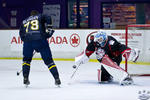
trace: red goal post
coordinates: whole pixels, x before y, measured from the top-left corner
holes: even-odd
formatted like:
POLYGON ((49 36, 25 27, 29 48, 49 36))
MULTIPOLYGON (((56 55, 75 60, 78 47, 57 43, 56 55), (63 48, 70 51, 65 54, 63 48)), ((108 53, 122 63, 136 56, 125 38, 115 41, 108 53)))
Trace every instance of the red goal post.
MULTIPOLYGON (((148 41, 148 35, 149 37, 148 32, 150 35, 150 24, 135 24, 131 25, 127 25, 125 31, 126 29, 125 34, 125 42, 126 46, 128 46, 132 48, 133 45, 133 49, 135 45, 136 46, 140 48, 137 48, 141 50, 141 54, 138 62, 145 62, 143 63, 141 64, 141 63, 138 65, 134 65, 137 66, 137 69, 136 69, 138 73, 134 72, 136 73, 133 73, 133 75, 139 75, 146 76, 150 76, 150 59, 149 61, 150 56, 149 58, 145 56, 149 56, 145 53, 149 53, 150 55, 149 51, 150 53, 150 47, 148 50, 148 46, 146 49, 145 47, 147 46, 143 46, 143 43, 144 45, 147 39, 148 41), (143 66, 146 67, 142 69, 143 66), (145 65, 141 65, 143 64, 145 65)), ((129 66, 126 58, 125 61, 125 70, 130 74, 129 70, 129 66)))

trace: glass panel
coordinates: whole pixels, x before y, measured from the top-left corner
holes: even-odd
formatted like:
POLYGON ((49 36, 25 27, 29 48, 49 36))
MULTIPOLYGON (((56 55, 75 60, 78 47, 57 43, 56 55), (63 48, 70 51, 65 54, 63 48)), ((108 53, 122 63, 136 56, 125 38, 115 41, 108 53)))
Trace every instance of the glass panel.
MULTIPOLYGON (((77 25, 77 9, 76 0, 69 0, 68 3, 68 22, 69 26, 68 24, 69 28, 75 28, 77 25)), ((88 26, 88 0, 81 1, 81 0, 80 1, 80 27, 83 28, 87 28, 88 26)))
POLYGON ((150 4, 143 3, 129 4, 125 4, 121 3, 113 4, 109 3, 111 4, 103 4, 103 26, 104 28, 108 28, 115 29, 115 28, 120 29, 125 28, 126 25, 133 24, 149 24, 150 22, 150 4))
POLYGON ((150 4, 145 4, 145 17, 146 23, 144 24, 150 24, 150 4))
POLYGON ((88 26, 88 2, 86 1, 82 2, 80 4, 80 18, 81 16, 80 23, 80 27, 85 28, 89 27, 88 26))
POLYGON ((104 4, 103 7, 103 22, 104 28, 123 28, 128 24, 136 24, 136 9, 135 11, 136 7, 135 4, 104 4))
POLYGON ((69 0, 68 3, 68 23, 69 25, 67 26, 71 28, 76 27, 77 18, 76 13, 77 15, 76 9, 75 5, 76 7, 76 0, 69 0))

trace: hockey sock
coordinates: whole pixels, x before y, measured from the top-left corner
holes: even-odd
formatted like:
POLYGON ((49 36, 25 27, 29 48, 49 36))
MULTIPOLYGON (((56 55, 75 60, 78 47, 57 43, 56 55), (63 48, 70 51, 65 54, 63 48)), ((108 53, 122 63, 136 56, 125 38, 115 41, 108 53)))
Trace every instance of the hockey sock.
POLYGON ((27 78, 28 78, 30 70, 30 63, 28 63, 24 62, 22 65, 23 72, 23 76, 27 78))
POLYGON ((59 79, 59 76, 57 68, 55 64, 54 64, 52 65, 51 65, 48 67, 54 78, 55 79, 59 79))

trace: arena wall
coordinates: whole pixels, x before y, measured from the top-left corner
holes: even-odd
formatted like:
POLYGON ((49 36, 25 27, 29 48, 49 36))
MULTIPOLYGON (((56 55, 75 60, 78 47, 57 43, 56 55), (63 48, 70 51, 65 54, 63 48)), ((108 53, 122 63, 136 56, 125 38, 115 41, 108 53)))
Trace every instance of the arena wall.
MULTIPOLYGON (((63 29, 60 30, 56 29, 54 35, 49 39, 48 39, 51 49, 53 57, 54 58, 72 59, 79 54, 86 48, 87 42, 86 43, 87 39, 89 41, 91 39, 87 38, 89 35, 89 34, 93 34, 98 30, 96 29, 75 29, 77 30, 71 29, 63 29)), ((1 37, 0 38, 0 58, 21 58, 22 56, 22 51, 23 43, 20 38, 19 35, 19 30, 0 30, 1 37)), ((138 35, 132 34, 130 34, 129 42, 129 46, 135 48, 139 48, 141 51, 141 56, 139 60, 139 61, 146 62, 150 62, 150 39, 149 41, 150 34, 143 34, 142 31, 137 31, 138 35), (134 38, 135 42, 132 41, 134 38)), ((107 34, 113 36, 122 43, 125 43, 125 30, 104 30, 102 31, 106 31, 107 34)), ((33 56, 36 58, 40 58, 41 57, 39 53, 37 53, 33 56)), ((90 57, 93 59, 95 59, 95 54, 94 54, 90 57)))

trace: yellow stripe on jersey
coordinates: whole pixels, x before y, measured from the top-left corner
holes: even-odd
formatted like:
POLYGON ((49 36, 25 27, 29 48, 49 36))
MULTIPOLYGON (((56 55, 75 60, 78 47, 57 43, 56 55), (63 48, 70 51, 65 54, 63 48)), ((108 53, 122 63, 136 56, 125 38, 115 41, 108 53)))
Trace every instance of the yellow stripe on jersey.
POLYGON ((49 71, 50 70, 54 67, 56 67, 56 65, 51 65, 53 66, 49 67, 49 71))
POLYGON ((28 63, 24 63, 21 65, 25 66, 24 65, 30 66, 30 64, 28 63))

